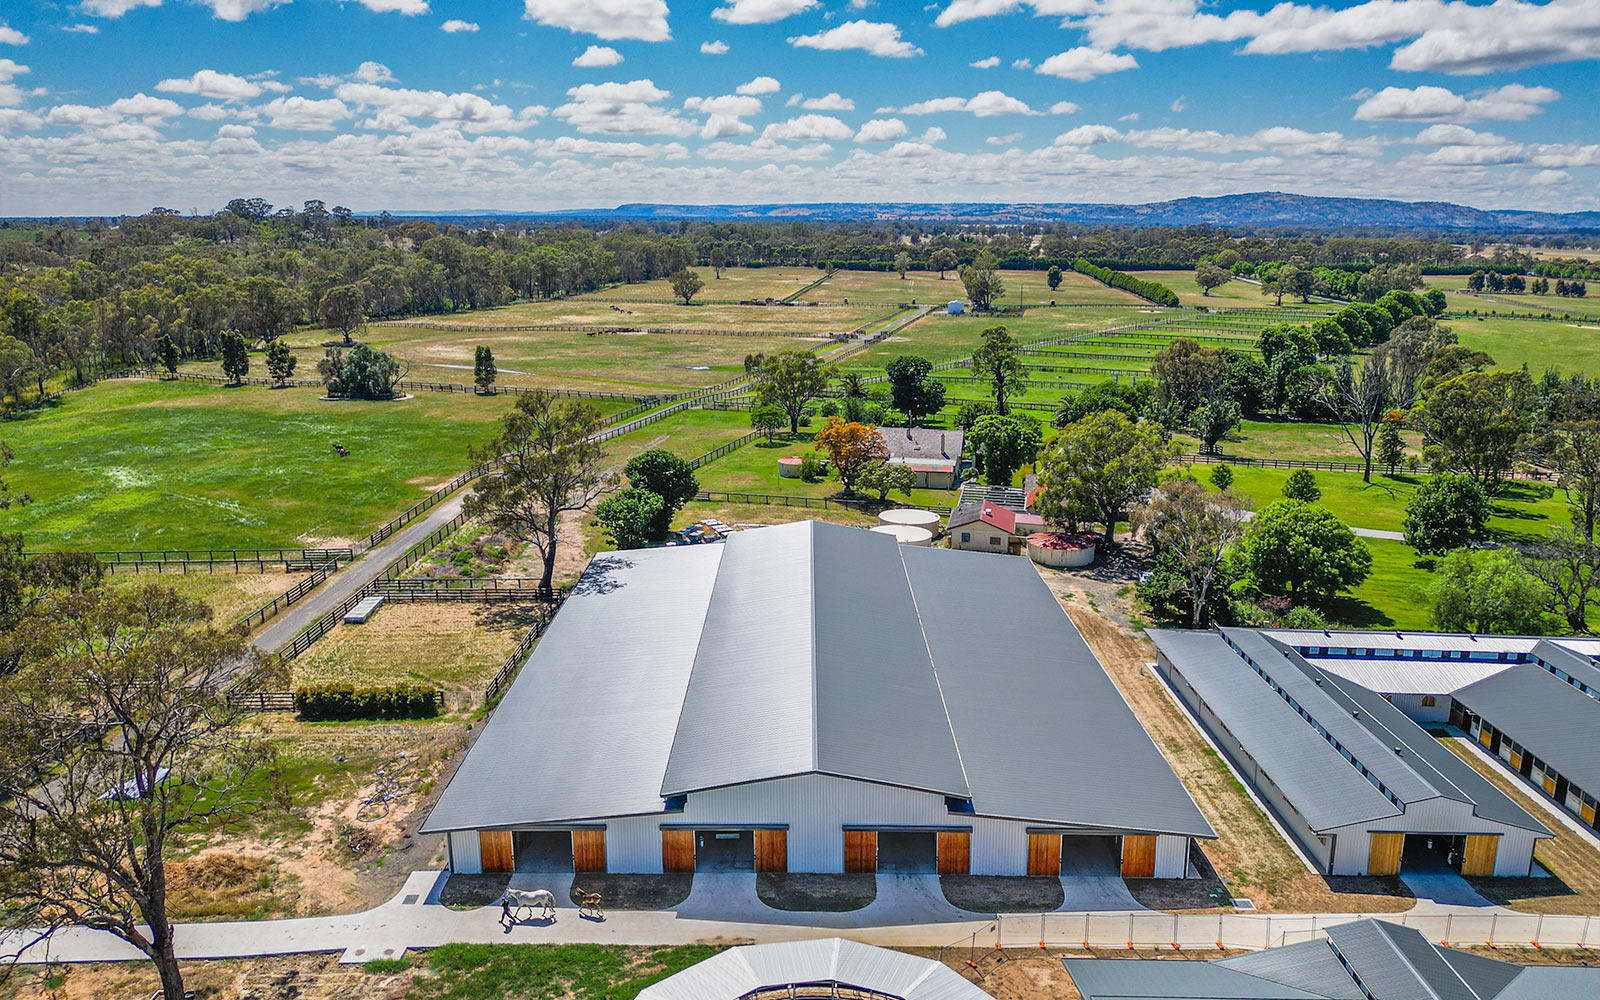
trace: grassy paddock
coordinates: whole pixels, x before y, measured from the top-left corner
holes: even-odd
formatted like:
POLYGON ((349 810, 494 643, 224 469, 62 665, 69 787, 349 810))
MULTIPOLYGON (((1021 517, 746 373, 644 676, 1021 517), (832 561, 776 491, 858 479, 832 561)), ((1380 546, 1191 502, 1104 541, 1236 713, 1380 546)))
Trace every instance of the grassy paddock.
POLYGON ((392 402, 322 401, 314 391, 121 380, 67 395, 60 404, 7 421, 0 435, 17 453, 9 475, 14 486, 33 495, 33 504, 9 511, 9 524, 39 548, 221 548, 343 544, 371 530, 465 467, 467 445, 488 440, 496 420, 511 406, 509 398, 429 394, 392 402), (336 441, 350 450, 344 459, 333 451, 336 441))
POLYGON ((981 331, 994 326, 1005 326, 1015 340, 1026 341, 1060 335, 1091 332, 1150 319, 1162 310, 1108 306, 1103 308, 1030 310, 1021 316, 951 316, 935 313, 910 324, 886 340, 851 357, 848 365, 852 367, 880 367, 902 354, 916 354, 936 363, 954 360, 970 354, 979 344, 981 331))
POLYGON ((1501 368, 1516 368, 1526 364, 1536 377, 1548 367, 1554 366, 1565 372, 1580 372, 1591 375, 1600 374, 1600 321, 1549 321, 1495 317, 1455 317, 1445 321, 1456 333, 1460 344, 1489 353, 1501 368))
POLYGON ((220 625, 229 625, 286 591, 308 575, 304 573, 206 572, 202 569, 198 572, 126 573, 109 574, 108 579, 116 587, 135 587, 147 584, 154 584, 173 589, 185 597, 203 601, 212 608, 215 622, 220 625))
MULTIPOLYGON (((703 280, 705 286, 694 296, 697 301, 739 301, 770 297, 781 299, 821 277, 823 272, 815 268, 795 267, 751 268, 724 267, 720 279, 712 267, 693 267, 703 280)), ((576 296, 568 301, 579 302, 592 299, 676 300, 676 296, 669 281, 664 278, 649 281, 611 285, 592 293, 576 296)))
MULTIPOLYGON (((832 474, 815 483, 779 477, 777 463, 779 457, 803 454, 810 449, 814 431, 803 430, 797 439, 783 435, 770 444, 765 441, 752 442, 702 467, 696 474, 703 490, 820 497, 832 496, 841 490, 837 476, 832 474)), ((891 501, 909 506, 953 507, 956 500, 956 491, 915 489, 909 499, 898 493, 891 494, 891 501)), ((894 435, 896 428, 882 428, 884 436, 894 435)))
POLYGON ((885 313, 885 307, 832 305, 808 306, 685 305, 656 302, 616 303, 579 298, 549 301, 522 302, 510 305, 423 318, 416 321, 447 325, 467 330, 484 327, 550 324, 650 327, 681 329, 725 328, 731 330, 776 331, 817 333, 842 332, 854 329, 885 313))

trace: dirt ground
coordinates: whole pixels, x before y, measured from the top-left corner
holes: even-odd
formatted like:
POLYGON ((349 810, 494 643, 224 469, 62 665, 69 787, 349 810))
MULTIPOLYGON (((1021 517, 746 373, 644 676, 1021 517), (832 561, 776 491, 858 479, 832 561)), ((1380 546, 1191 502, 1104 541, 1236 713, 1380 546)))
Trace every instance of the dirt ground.
POLYGON ((767 905, 780 910, 808 912, 845 912, 864 908, 876 899, 876 876, 869 874, 811 874, 762 872, 757 875, 757 895, 767 905))
POLYGON ((1554 840, 1540 841, 1535 850, 1535 859, 1553 874, 1555 878, 1482 878, 1469 880, 1478 892, 1497 903, 1530 912, 1569 914, 1600 915, 1600 852, 1554 818, 1519 785, 1514 783, 1463 746, 1459 738, 1451 737, 1440 740, 1556 834, 1554 840))
MULTIPOLYGON (((1227 896, 1248 898, 1262 911, 1393 912, 1409 909, 1414 901, 1398 879, 1321 877, 1308 871, 1225 765, 1170 698, 1161 682, 1144 665, 1154 660, 1154 646, 1134 629, 1143 627, 1133 606, 1131 586, 1137 562, 1126 552, 1085 573, 1041 570, 1041 575, 1062 600, 1066 610, 1218 834, 1218 840, 1200 842, 1201 852, 1226 886, 1227 896)), ((1129 883, 1144 904, 1181 911, 1212 911, 1224 902, 1214 882, 1202 879, 1171 885, 1129 883)))
POLYGON ((278 753, 278 769, 259 792, 268 805, 245 822, 187 843, 187 853, 173 861, 173 908, 182 919, 215 920, 321 915, 360 911, 392 897, 411 871, 443 864, 443 838, 415 833, 477 727, 461 720, 372 724, 304 724, 286 714, 262 717, 265 734, 278 753))

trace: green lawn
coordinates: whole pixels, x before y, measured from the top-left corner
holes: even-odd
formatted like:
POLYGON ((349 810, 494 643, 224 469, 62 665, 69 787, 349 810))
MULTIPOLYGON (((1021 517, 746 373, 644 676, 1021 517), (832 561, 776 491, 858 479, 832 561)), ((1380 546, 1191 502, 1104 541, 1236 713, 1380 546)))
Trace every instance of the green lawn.
POLYGON ((610 945, 481 945, 449 944, 426 953, 426 970, 415 975, 407 995, 418 1000, 628 1000, 648 986, 716 954, 719 947, 703 945, 652 948, 610 945))
MULTIPOLYGON (((1359 462, 1360 456, 1338 425, 1273 420, 1269 421, 1245 421, 1219 445, 1219 450, 1225 454, 1239 457, 1359 462)), ((1405 431, 1402 436, 1413 452, 1420 452, 1420 434, 1405 431)), ((1183 442, 1190 451, 1197 451, 1201 446, 1198 440, 1186 434, 1175 434, 1174 439, 1183 442)))
POLYGON ((1235 279, 1212 290, 1208 297, 1195 282, 1193 269, 1183 270, 1129 271, 1133 276, 1165 285, 1177 294, 1181 303, 1186 306, 1202 306, 1212 309, 1221 309, 1230 307, 1281 308, 1291 311, 1301 304, 1286 299, 1282 307, 1276 307, 1274 298, 1263 294, 1258 284, 1240 279, 1235 279))
POLYGON ((779 331, 821 333, 849 331, 885 314, 889 306, 754 306, 711 304, 691 305, 657 302, 615 303, 594 299, 576 298, 547 301, 528 302, 417 319, 419 323, 442 324, 467 330, 486 327, 554 324, 611 327, 647 327, 677 329, 725 329, 739 331, 779 331))
POLYGON ((509 398, 430 393, 394 402, 329 402, 310 389, 231 388, 188 383, 108 382, 66 395, 60 405, 23 414, 0 427, 0 436, 17 454, 7 476, 15 489, 31 493, 34 503, 5 512, 6 530, 24 532, 31 547, 135 548, 202 547, 225 548, 343 544, 357 538, 426 495, 428 488, 467 467, 466 446, 487 441, 495 422, 511 406, 509 398), (332 448, 337 441, 351 452, 341 459, 332 448))
POLYGON ((1363 538, 1372 556, 1372 568, 1369 577, 1347 596, 1337 599, 1325 611, 1332 620, 1355 627, 1412 630, 1434 629, 1430 617, 1432 573, 1430 561, 1421 558, 1403 541, 1363 538))
POLYGON ((748 434, 750 430, 748 411, 697 409, 690 408, 610 441, 605 445, 610 465, 620 468, 630 458, 649 449, 663 448, 685 459, 693 459, 727 442, 748 434))
MULTIPOLYGON (((851 271, 841 270, 833 273, 823 284, 801 297, 807 300, 831 303, 898 303, 915 301, 924 304, 966 299, 966 292, 955 271, 950 271, 942 281, 937 272, 908 271, 904 280, 895 272, 851 271)), ((999 272, 1005 291, 998 304, 1006 306, 1038 306, 1053 301, 1059 304, 1095 304, 1136 306, 1144 304, 1144 300, 1123 291, 1109 287, 1076 272, 1064 271, 1060 288, 1049 289, 1046 270, 1007 271, 999 272)))

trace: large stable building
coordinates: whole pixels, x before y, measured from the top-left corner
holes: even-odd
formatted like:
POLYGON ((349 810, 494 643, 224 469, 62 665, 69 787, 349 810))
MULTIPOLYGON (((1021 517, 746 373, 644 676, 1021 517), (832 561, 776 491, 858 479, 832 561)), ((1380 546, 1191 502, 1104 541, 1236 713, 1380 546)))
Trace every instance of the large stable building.
POLYGON ((1184 877, 1193 839, 1214 833, 1030 562, 999 556, 900 546, 886 535, 806 521, 737 533, 724 544, 627 551, 596 556, 444 791, 421 831, 447 833, 453 871, 570 870, 644 873, 711 869, 814 872, 894 870, 1001 875, 1068 875, 1080 865, 1136 877, 1184 877))
POLYGON ((1530 876, 1536 840, 1551 838, 1551 831, 1466 762, 1439 743, 1384 696, 1312 663, 1303 652, 1279 638, 1251 629, 1224 629, 1212 632, 1152 631, 1158 653, 1157 670, 1217 747, 1321 872, 1334 875, 1394 875, 1410 867, 1431 868, 1443 863, 1469 876, 1530 876))
POLYGON ((1290 646, 1320 668, 1379 693, 1414 720, 1426 725, 1446 723, 1456 726, 1505 764, 1533 793, 1559 807, 1591 829, 1600 831, 1600 745, 1593 736, 1600 731, 1600 640, 1441 633, 1286 631, 1266 633, 1290 646))

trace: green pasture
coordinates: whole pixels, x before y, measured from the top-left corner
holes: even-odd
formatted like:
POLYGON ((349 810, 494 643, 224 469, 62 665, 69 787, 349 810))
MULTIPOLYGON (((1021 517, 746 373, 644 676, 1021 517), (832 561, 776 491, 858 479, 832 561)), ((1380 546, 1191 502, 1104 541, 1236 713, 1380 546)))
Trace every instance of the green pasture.
POLYGON ((994 326, 1005 326, 1014 339, 1022 342, 1078 333, 1085 333, 1142 321, 1150 315, 1145 310, 1107 306, 1078 309, 1035 309, 1018 316, 951 316, 940 313, 931 314, 905 327, 884 341, 850 357, 847 367, 879 368, 903 354, 915 354, 936 363, 951 361, 971 354, 980 342, 982 331, 994 326))
MULTIPOLYGON (((1227 455, 1243 457, 1353 462, 1361 461, 1359 454, 1338 425, 1332 424, 1269 420, 1253 421, 1246 420, 1220 443, 1218 450, 1227 455)), ((1420 436, 1414 432, 1403 432, 1402 436, 1412 453, 1420 453, 1420 436)), ((1200 450, 1200 442, 1190 435, 1177 434, 1173 437, 1192 451, 1200 450)))
POLYGON ((6 530, 24 532, 29 547, 106 549, 231 548, 342 544, 361 536, 426 495, 429 488, 467 467, 466 446, 488 441, 495 421, 511 406, 509 398, 432 393, 393 402, 322 401, 315 390, 217 386, 176 382, 118 381, 67 394, 58 405, 17 416, 0 427, 0 437, 17 453, 6 478, 34 502, 5 512, 6 530), (343 444, 351 454, 341 459, 332 444, 343 444))
MULTIPOLYGON (((720 279, 710 266, 697 266, 691 269, 699 274, 705 286, 693 298, 705 301, 738 301, 771 298, 782 299, 821 277, 823 272, 815 268, 795 267, 750 268, 724 267, 720 279)), ((591 293, 575 296, 569 301, 580 302, 590 299, 614 299, 676 301, 676 296, 668 279, 662 278, 648 281, 610 285, 591 293)))
POLYGON ((573 298, 545 301, 521 302, 504 306, 419 318, 415 322, 469 330, 495 327, 551 324, 608 327, 660 328, 686 330, 766 331, 821 334, 848 332, 886 314, 892 306, 801 305, 746 306, 708 303, 695 305, 650 301, 622 303, 601 301, 597 298, 573 298))
POLYGON ((1455 332, 1461 344, 1489 353, 1500 367, 1515 368, 1526 364, 1536 377, 1547 367, 1554 366, 1565 372, 1579 372, 1590 375, 1600 374, 1600 322, 1588 323, 1495 317, 1451 317, 1444 322, 1455 332))
MULTIPOLYGON (((833 273, 823 284, 801 297, 807 300, 831 303, 898 303, 915 301, 920 304, 943 303, 957 299, 966 300, 966 293, 956 271, 951 269, 941 281, 938 272, 908 271, 903 280, 897 272, 854 271, 840 270, 833 273)), ((1041 306, 1054 300, 1058 305, 1083 304, 1136 306, 1144 304, 1144 300, 1072 271, 1064 271, 1060 288, 1049 289, 1046 270, 1007 270, 999 273, 1006 292, 996 304, 1007 306, 1041 306)))

